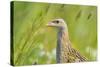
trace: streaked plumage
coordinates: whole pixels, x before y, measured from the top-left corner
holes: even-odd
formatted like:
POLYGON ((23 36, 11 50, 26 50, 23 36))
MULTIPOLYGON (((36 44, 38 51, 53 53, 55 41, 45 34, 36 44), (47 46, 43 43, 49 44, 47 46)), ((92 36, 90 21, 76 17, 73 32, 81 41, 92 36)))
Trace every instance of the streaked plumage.
POLYGON ((56 55, 57 64, 58 63, 65 63, 78 62, 82 62, 87 61, 86 58, 81 55, 80 54, 78 51, 73 48, 72 47, 71 43, 69 39, 68 30, 67 26, 64 20, 62 19, 56 19, 52 20, 51 22, 49 22, 47 26, 52 27, 54 27, 58 29, 57 42, 56 55))

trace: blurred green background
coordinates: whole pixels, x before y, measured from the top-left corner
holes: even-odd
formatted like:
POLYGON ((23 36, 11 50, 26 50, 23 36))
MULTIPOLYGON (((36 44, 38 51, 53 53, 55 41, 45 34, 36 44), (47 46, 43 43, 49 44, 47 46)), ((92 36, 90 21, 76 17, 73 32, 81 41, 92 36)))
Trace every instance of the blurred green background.
POLYGON ((52 64, 56 63, 56 36, 57 32, 56 29, 51 28, 47 28, 46 25, 48 22, 54 19, 61 18, 65 20, 68 26, 69 36, 73 47, 78 50, 81 54, 88 58, 89 61, 95 61, 97 58, 97 7, 95 6, 85 6, 81 5, 59 4, 43 3, 27 2, 15 1, 13 2, 14 4, 13 8, 14 12, 13 16, 14 18, 13 27, 14 25, 13 30, 14 35, 13 38, 14 40, 13 45, 14 45, 12 49, 14 49, 14 56, 13 61, 14 59, 14 65, 30 65, 35 63, 36 62, 39 64, 52 64))

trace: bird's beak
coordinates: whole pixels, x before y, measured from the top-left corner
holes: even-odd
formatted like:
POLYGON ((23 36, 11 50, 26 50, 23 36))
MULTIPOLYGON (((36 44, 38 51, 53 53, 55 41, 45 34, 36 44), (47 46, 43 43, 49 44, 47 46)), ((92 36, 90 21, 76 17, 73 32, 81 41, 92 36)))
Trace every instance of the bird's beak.
POLYGON ((48 22, 50 23, 46 24, 46 26, 50 27, 54 25, 52 22, 48 22))
POLYGON ((48 24, 45 25, 48 26, 49 26, 49 22, 48 24))

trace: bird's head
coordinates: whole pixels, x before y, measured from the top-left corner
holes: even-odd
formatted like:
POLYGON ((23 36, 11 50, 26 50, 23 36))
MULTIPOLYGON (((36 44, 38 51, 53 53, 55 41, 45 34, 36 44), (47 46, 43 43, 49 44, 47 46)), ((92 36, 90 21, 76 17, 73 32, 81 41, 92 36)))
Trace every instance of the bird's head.
POLYGON ((46 25, 49 27, 55 27, 61 29, 65 29, 66 28, 66 24, 64 20, 62 19, 55 19, 51 21, 46 25))

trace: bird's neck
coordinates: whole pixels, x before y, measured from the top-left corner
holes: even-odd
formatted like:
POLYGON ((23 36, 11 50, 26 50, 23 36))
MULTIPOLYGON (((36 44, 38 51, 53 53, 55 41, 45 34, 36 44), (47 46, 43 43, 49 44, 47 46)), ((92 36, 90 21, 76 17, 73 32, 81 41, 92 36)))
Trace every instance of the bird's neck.
POLYGON ((66 29, 59 29, 58 34, 57 38, 58 36, 57 40, 57 42, 56 55, 57 63, 61 63, 61 57, 62 53, 61 52, 65 50, 68 50, 66 49, 72 45, 69 44, 70 40, 69 42, 68 30, 66 29))

